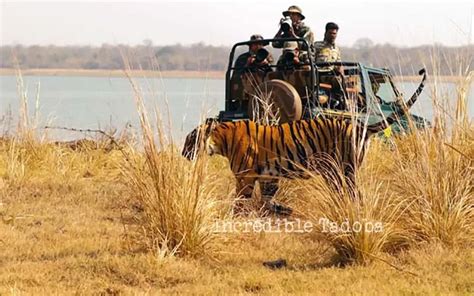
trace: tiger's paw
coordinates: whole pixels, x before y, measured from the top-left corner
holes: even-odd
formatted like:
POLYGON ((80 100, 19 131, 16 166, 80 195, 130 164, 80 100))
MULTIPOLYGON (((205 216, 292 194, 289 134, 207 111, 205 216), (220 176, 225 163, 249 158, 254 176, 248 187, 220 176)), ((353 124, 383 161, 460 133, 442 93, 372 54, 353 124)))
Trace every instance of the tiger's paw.
POLYGON ((293 209, 289 207, 285 206, 274 201, 269 201, 265 203, 264 210, 265 210, 270 214, 274 214, 280 216, 284 216, 286 217, 291 215, 293 211, 293 209))

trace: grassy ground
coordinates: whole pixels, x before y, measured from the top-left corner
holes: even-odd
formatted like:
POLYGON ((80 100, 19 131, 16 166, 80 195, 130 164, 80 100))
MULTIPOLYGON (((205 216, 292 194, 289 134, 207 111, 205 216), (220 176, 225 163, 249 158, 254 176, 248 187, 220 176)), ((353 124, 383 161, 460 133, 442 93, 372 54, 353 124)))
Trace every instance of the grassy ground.
MULTIPOLYGON (((78 150, 46 144, 32 144, 3 141, 0 147, 0 193, 0 244, 2 251, 0 255, 0 294, 101 294, 108 295, 149 293, 242 294, 283 294, 292 293, 329 295, 346 294, 470 294, 474 292, 474 250, 471 245, 446 246, 440 243, 423 243, 394 255, 384 254, 370 264, 341 267, 334 263, 335 252, 330 243, 305 234, 285 233, 276 234, 254 233, 239 233, 222 235, 211 254, 195 257, 168 256, 164 257, 139 243, 140 227, 135 218, 143 211, 123 177, 123 154, 117 150, 109 151, 89 148, 78 150), (289 267, 280 270, 272 270, 263 266, 262 261, 286 258, 289 267)), ((219 183, 227 183, 232 178, 226 172, 219 183)), ((225 163, 218 159, 213 168, 221 170, 225 163)))

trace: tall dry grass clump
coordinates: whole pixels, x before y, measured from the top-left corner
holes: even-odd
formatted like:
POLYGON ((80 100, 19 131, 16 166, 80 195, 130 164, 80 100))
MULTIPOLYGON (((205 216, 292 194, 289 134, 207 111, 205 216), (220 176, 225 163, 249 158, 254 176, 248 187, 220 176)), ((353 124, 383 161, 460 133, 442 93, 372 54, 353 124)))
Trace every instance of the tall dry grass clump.
POLYGON ((159 256, 177 255, 184 256, 194 256, 208 254, 213 250, 217 238, 214 232, 214 221, 226 213, 226 204, 223 198, 219 198, 217 190, 221 181, 217 175, 208 171, 206 158, 200 157, 195 161, 191 162, 181 156, 173 142, 170 132, 166 132, 157 109, 156 111, 156 125, 154 130, 145 110, 144 101, 140 87, 129 76, 130 82, 134 90, 135 99, 141 125, 143 153, 135 153, 123 167, 123 172, 130 185, 132 196, 142 210, 137 216, 141 235, 139 239, 143 239, 149 248, 157 252, 159 256))
POLYGON ((19 101, 18 118, 13 120, 16 126, 13 131, 4 131, 4 135, 1 139, 1 150, 6 151, 6 157, 2 162, 1 169, 6 180, 10 183, 20 185, 30 176, 29 172, 43 165, 43 161, 50 160, 53 152, 42 144, 46 135, 37 133, 39 116, 39 83, 37 86, 37 90, 33 116, 30 115, 30 110, 28 94, 23 78, 21 70, 17 66, 16 75, 16 84, 19 101))
POLYGON ((435 241, 444 243, 449 245, 470 244, 474 242, 474 131, 468 112, 468 88, 462 85, 469 86, 473 75, 471 72, 465 79, 458 88, 458 95, 455 108, 437 110, 433 129, 414 133, 410 135, 396 140, 396 149, 393 155, 393 166, 390 171, 391 185, 396 194, 409 198, 413 202, 408 213, 407 228, 411 231, 414 241, 435 241))
MULTIPOLYGON (((362 166, 358 171, 355 190, 344 186, 331 186, 321 178, 314 175, 308 180, 297 180, 298 186, 293 189, 298 197, 294 207, 299 210, 299 216, 312 222, 316 230, 313 234, 317 238, 322 238, 330 243, 338 254, 341 261, 362 264, 366 264, 386 252, 393 252, 403 248, 416 246, 421 242, 431 242, 442 243, 450 246, 471 245, 474 241, 474 131, 468 112, 467 90, 473 74, 471 73, 459 88, 456 106, 444 107, 435 104, 435 116, 432 128, 424 130, 412 130, 410 134, 394 138, 391 143, 372 138, 372 143, 362 166), (367 227, 377 224, 382 226, 382 231, 368 231, 367 227)), ((343 176, 337 176, 329 179, 337 179, 343 176)))
MULTIPOLYGON (((311 234, 315 240, 323 239, 333 247, 337 254, 336 261, 341 264, 368 264, 385 252, 393 252, 408 245, 410 240, 408 231, 402 226, 403 214, 407 209, 410 203, 408 199, 394 194, 384 183, 377 179, 377 174, 369 173, 363 179, 359 177, 356 181, 357 189, 352 188, 346 183, 342 186, 330 183, 326 180, 313 174, 309 180, 299 180, 296 188, 298 199, 295 204, 298 214, 302 219, 310 221, 314 228, 311 234)), ((343 178, 341 173, 337 178, 343 178)))

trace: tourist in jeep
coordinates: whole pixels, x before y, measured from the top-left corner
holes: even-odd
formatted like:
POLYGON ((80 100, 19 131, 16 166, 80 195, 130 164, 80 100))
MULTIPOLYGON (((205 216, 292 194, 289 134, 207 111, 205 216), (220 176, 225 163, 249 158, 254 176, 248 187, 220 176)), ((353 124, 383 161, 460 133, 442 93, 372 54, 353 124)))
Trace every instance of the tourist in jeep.
POLYGON ((284 45, 282 53, 278 60, 277 65, 277 70, 281 71, 284 70, 289 70, 302 69, 304 66, 304 64, 310 62, 307 60, 301 60, 300 58, 298 44, 296 41, 286 41, 284 45))
MULTIPOLYGON (((242 54, 237 58, 235 63, 236 73, 241 74, 247 72, 254 72, 261 71, 265 73, 272 70, 269 65, 273 62, 273 58, 270 52, 263 48, 269 43, 263 42, 255 42, 249 44, 249 51, 242 54)), ((250 37, 250 41, 256 41, 265 39, 261 35, 255 34, 250 37)))
MULTIPOLYGON (((303 42, 298 42, 299 56, 301 60, 308 59, 308 55, 312 55, 314 52, 313 44, 314 42, 314 35, 309 26, 305 25, 302 21, 306 18, 302 13, 302 9, 297 6, 293 5, 288 8, 288 10, 282 13, 284 17, 280 21, 280 27, 274 38, 279 38, 283 39, 288 38, 302 38, 306 40, 308 44, 308 46, 303 42)), ((285 41, 274 41, 271 45, 275 48, 283 48, 285 41)))

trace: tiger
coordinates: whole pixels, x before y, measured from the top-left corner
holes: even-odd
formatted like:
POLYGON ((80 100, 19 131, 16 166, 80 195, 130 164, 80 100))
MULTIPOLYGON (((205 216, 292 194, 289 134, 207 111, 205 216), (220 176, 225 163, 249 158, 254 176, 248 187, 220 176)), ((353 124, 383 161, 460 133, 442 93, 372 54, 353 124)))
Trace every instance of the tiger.
POLYGON ((189 159, 193 159, 201 149, 205 148, 208 155, 220 155, 226 157, 237 180, 237 192, 246 197, 251 197, 256 182, 282 177, 287 178, 307 178, 309 169, 329 178, 342 175, 335 170, 342 172, 344 178, 338 182, 336 186, 341 186, 344 181, 355 187, 355 178, 356 168, 360 167, 368 146, 369 137, 380 132, 396 122, 398 117, 403 116, 408 109, 413 106, 423 89, 426 76, 424 71, 419 72, 423 75, 423 79, 410 99, 405 103, 405 107, 401 106, 381 122, 369 125, 350 117, 332 117, 324 116, 311 119, 298 120, 276 125, 264 125, 248 120, 221 123, 211 120, 193 130, 186 138, 182 154, 189 159))

